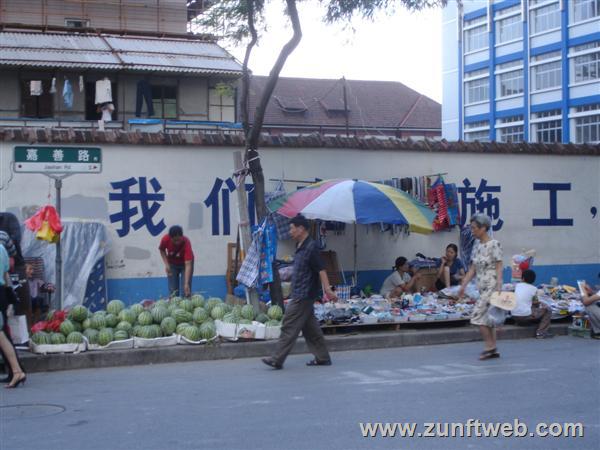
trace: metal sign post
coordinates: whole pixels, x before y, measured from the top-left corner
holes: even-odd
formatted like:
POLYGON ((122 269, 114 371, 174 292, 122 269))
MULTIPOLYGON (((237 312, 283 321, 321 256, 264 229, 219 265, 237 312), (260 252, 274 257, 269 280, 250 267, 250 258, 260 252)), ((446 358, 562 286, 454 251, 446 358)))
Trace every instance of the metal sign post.
MULTIPOLYGON (((56 199, 55 208, 60 218, 61 212, 61 192, 63 184, 63 179, 74 174, 91 173, 102 173, 102 156, 100 148, 90 147, 63 147, 41 146, 15 146, 13 168, 15 173, 39 173, 55 180, 56 199)), ((59 302, 60 310, 63 306, 62 263, 61 239, 60 235, 56 244, 55 273, 55 296, 59 302)))

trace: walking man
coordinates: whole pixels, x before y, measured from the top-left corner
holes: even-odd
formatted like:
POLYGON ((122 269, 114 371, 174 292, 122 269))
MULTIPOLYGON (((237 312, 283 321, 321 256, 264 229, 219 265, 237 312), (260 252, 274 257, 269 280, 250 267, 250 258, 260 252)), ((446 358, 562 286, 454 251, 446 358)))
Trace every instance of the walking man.
POLYGON ((281 328, 281 335, 275 352, 272 357, 261 359, 264 363, 275 369, 282 369, 284 362, 294 345, 300 332, 302 332, 310 352, 316 357, 306 364, 312 366, 331 365, 331 361, 322 331, 314 314, 314 301, 318 297, 321 284, 329 300, 334 300, 338 298, 331 289, 325 268, 316 243, 309 235, 309 222, 304 216, 298 215, 290 220, 290 235, 296 242, 296 248, 292 284, 291 299, 287 305, 281 328))
POLYGON ((194 256, 191 245, 190 240, 184 236, 182 226, 175 225, 169 228, 169 233, 162 238, 159 246, 159 250, 164 263, 168 279, 169 296, 177 296, 181 295, 180 284, 183 284, 183 295, 188 298, 191 294, 191 283, 193 272, 194 260, 194 256), (183 275, 183 280, 180 279, 183 275))

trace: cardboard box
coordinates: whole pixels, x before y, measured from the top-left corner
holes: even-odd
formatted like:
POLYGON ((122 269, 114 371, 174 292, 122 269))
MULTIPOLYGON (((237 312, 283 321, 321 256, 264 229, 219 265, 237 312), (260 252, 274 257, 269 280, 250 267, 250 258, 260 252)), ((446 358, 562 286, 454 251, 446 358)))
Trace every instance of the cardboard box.
POLYGON ((417 271, 420 276, 420 280, 416 281, 413 287, 414 292, 419 292, 423 291, 427 292, 436 291, 435 285, 437 278, 438 268, 424 268, 417 271))

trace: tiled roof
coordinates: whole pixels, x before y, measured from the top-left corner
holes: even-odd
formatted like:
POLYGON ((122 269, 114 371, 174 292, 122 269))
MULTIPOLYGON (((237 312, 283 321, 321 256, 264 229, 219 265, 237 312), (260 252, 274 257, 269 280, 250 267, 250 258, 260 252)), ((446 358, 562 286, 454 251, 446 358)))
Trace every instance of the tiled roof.
MULTIPOLYGON (((537 154, 564 155, 576 156, 581 155, 600 156, 600 144, 579 144, 503 143, 455 142, 427 140, 418 141, 397 139, 392 137, 386 139, 350 137, 326 137, 315 133, 311 135, 284 137, 264 135, 259 147, 353 149, 399 151, 411 151, 449 153, 537 154)), ((244 138, 242 133, 209 133, 182 131, 174 133, 149 133, 137 131, 107 130, 109 131, 38 128, 0 128, 0 142, 67 144, 110 144, 133 145, 191 145, 201 147, 225 146, 230 147, 244 147, 244 138)))
POLYGON ((159 38, 102 34, 26 32, 14 32, 0 32, 0 65, 18 67, 91 68, 111 70, 158 71, 173 73, 207 73, 239 75, 242 67, 230 54, 213 42, 200 41, 196 39, 172 38, 159 38))
MULTIPOLYGON (((441 129, 441 105, 433 100, 413 90, 399 82, 381 81, 346 80, 347 103, 349 112, 349 126, 356 128, 400 128, 441 129)), ((286 125, 345 126, 343 92, 343 81, 330 79, 292 78, 280 77, 265 114, 265 125, 286 125), (306 105, 306 111, 292 112, 286 109, 282 104, 296 105, 301 104, 306 105)), ((249 101, 251 119, 267 80, 264 76, 252 76, 249 101)))

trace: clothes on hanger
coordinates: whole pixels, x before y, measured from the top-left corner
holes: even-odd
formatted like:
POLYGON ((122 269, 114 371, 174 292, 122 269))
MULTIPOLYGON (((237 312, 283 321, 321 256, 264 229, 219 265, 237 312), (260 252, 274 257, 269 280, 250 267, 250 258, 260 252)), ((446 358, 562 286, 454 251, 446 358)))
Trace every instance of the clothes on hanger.
POLYGON ((30 83, 30 95, 33 96, 39 96, 43 94, 42 81, 40 80, 31 80, 30 83))
POLYGON ((112 119, 112 113, 115 109, 113 104, 111 103, 106 103, 101 106, 102 118, 100 119, 104 122, 110 122, 112 119))
POLYGON ((51 87, 49 92, 53 94, 57 92, 56 83, 56 77, 53 77, 51 83, 51 87))
POLYGON ((99 104, 110 103, 113 101, 112 96, 111 82, 106 78, 96 81, 95 86, 95 104, 99 104))
POLYGON ((137 82, 136 103, 136 111, 135 113, 136 117, 140 117, 144 100, 146 102, 147 112, 148 117, 154 116, 154 111, 152 99, 152 94, 151 87, 149 83, 146 79, 142 79, 137 82))
POLYGON ((63 86, 63 91, 62 93, 64 106, 68 109, 72 109, 73 105, 73 92, 71 84, 69 80, 65 78, 63 86))
POLYGON ((84 80, 83 75, 80 75, 79 78, 79 91, 81 94, 84 90, 84 80))

